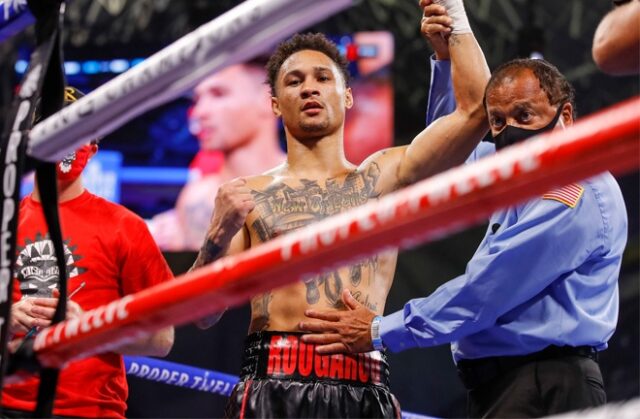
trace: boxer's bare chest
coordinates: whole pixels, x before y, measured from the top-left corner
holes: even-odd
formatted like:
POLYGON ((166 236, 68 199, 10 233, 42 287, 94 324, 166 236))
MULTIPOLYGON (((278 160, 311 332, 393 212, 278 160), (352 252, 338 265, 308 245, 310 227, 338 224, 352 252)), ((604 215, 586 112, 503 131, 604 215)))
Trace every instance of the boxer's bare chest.
POLYGON ((277 180, 260 189, 253 189, 252 193, 256 204, 255 208, 247 222, 252 235, 252 243, 254 237, 261 242, 267 241, 286 233, 360 205, 378 197, 375 191, 375 187, 379 176, 378 166, 373 165, 365 172, 354 171, 342 176, 318 180, 304 179, 286 179, 277 180))
MULTIPOLYGON (((379 195, 376 191, 376 186, 380 173, 377 165, 373 164, 363 171, 352 171, 340 176, 317 180, 300 178, 275 178, 260 188, 251 187, 256 206, 245 222, 250 232, 252 246, 275 238, 281 235, 366 203, 370 200, 377 199, 379 195)), ((352 287, 371 280, 375 274, 378 257, 374 256, 353 266, 315 277, 305 281, 307 304, 312 305, 320 302, 325 305, 339 307, 341 291, 346 286, 352 287)))

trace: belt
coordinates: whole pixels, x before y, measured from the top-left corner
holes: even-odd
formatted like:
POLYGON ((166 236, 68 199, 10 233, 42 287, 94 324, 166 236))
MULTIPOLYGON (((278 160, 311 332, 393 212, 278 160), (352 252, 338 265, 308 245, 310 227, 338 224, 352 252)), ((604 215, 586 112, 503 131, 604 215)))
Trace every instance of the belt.
POLYGON ((586 357, 598 362, 598 352, 594 347, 586 346, 573 347, 569 346, 550 346, 541 351, 521 356, 509 356, 491 357, 467 360, 460 360, 457 364, 458 374, 466 388, 470 390, 498 376, 527 364, 538 361, 571 356, 577 356, 586 357))
POLYGON ((377 351, 357 354, 345 354, 323 355, 316 353, 316 345, 304 343, 301 339, 302 333, 289 332, 264 331, 249 335, 246 339, 241 376, 242 380, 249 377, 256 379, 276 379, 302 381, 324 381, 346 383, 354 385, 377 385, 385 387, 389 387, 389 370, 385 354, 377 351))

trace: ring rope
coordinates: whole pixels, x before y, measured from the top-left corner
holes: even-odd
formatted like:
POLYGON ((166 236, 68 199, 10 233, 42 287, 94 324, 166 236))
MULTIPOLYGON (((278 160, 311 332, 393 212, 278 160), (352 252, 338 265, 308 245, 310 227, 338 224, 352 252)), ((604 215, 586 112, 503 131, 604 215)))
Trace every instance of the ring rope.
POLYGON ((84 313, 80 317, 43 329, 35 338, 34 349, 41 364, 46 367, 57 367, 71 360, 112 349, 121 344, 130 342, 170 325, 181 325, 226 308, 243 304, 255 295, 325 271, 337 268, 389 248, 408 248, 461 229, 487 216, 493 211, 542 194, 554 187, 583 179, 608 169, 619 172, 639 167, 640 141, 640 96, 581 120, 567 130, 557 130, 509 148, 475 163, 453 169, 369 203, 265 243, 240 254, 224 258, 192 272, 84 313))
MULTIPOLYGON (((150 381, 166 384, 198 391, 225 396, 230 396, 234 386, 239 381, 239 377, 211 370, 190 366, 178 363, 139 356, 124 356, 124 362, 127 375, 150 381)), ((402 411, 402 419, 427 419, 432 417, 406 411, 402 411)))
POLYGON ((272 47, 274 43, 351 5, 352 0, 248 0, 176 41, 153 55, 140 64, 104 84, 86 96, 36 125, 30 135, 28 154, 41 160, 53 162, 61 160, 65 155, 91 140, 107 135, 130 120, 148 110, 174 99, 220 68, 239 62, 243 62, 272 47))

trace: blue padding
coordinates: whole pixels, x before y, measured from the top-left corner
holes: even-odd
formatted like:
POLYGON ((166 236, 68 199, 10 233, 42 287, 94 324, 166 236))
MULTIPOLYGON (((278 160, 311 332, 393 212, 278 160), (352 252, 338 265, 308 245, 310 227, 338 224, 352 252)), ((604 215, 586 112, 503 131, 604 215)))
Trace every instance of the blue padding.
POLYGON ((220 395, 229 396, 234 386, 238 381, 238 377, 231 375, 156 359, 152 358, 128 356, 124 357, 126 371, 128 375, 162 383, 220 395))

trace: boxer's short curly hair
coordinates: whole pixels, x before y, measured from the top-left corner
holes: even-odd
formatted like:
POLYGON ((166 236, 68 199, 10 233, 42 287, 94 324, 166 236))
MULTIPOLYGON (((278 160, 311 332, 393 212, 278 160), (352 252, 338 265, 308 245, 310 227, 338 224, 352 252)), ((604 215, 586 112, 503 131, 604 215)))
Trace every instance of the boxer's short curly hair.
POLYGON ((566 78, 555 66, 544 60, 538 59, 514 59, 499 66, 495 69, 486 87, 484 96, 485 108, 487 93, 496 86, 500 84, 508 77, 525 69, 531 70, 539 81, 540 87, 546 94, 549 100, 550 104, 556 107, 567 102, 571 103, 573 110, 573 114, 574 120, 577 116, 577 109, 575 99, 575 91, 573 87, 566 78))
POLYGON ((270 87, 272 95, 276 95, 276 89, 275 87, 278 74, 283 63, 293 54, 305 50, 314 50, 324 54, 336 63, 342 74, 346 84, 348 85, 350 78, 347 61, 340 53, 337 46, 324 35, 320 33, 313 33, 311 34, 297 34, 288 40, 280 43, 268 61, 266 66, 267 74, 267 81, 270 87))

